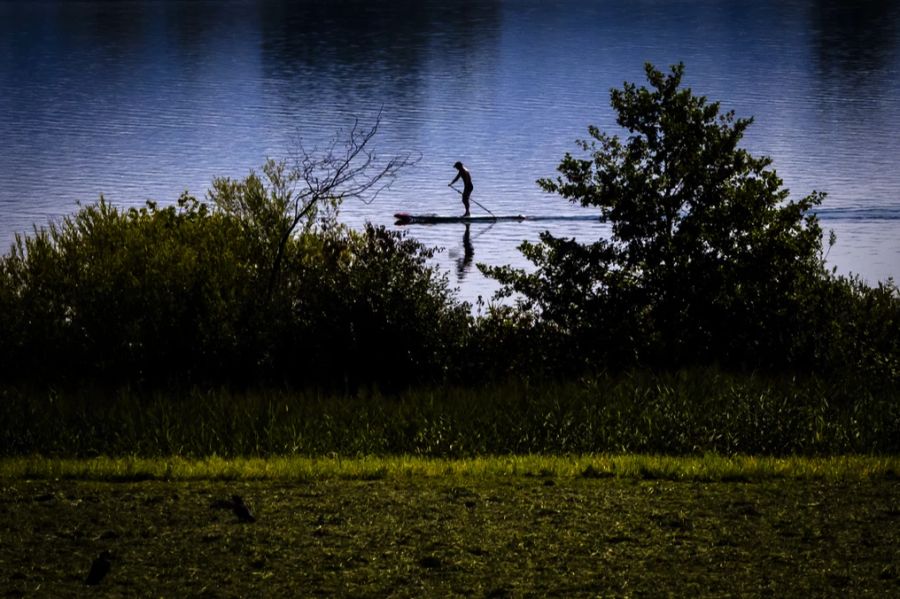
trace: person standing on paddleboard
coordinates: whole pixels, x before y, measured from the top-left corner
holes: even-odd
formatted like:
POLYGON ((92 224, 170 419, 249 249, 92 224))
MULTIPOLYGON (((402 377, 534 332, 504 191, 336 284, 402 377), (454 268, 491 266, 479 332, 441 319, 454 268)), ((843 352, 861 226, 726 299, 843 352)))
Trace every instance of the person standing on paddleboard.
POLYGON ((469 199, 471 194, 474 189, 469 171, 465 168, 461 162, 457 161, 454 165, 458 172, 456 176, 447 186, 453 186, 454 183, 461 178, 464 184, 464 189, 462 193, 462 199, 465 209, 464 217, 470 217, 470 204, 469 199))

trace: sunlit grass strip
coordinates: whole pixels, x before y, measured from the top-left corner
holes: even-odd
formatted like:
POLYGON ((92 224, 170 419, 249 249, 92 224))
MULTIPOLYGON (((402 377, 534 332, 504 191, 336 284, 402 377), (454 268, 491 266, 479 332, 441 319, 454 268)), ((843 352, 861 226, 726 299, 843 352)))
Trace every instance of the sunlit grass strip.
POLYGON ((859 480, 897 476, 900 471, 900 457, 847 456, 820 458, 789 457, 783 458, 708 455, 700 457, 678 457, 635 455, 607 455, 557 456, 526 455, 485 457, 449 460, 408 456, 382 457, 290 457, 226 459, 222 458, 186 459, 178 457, 149 459, 139 458, 56 459, 40 457, 12 458, 0 460, 0 477, 18 479, 141 480, 305 480, 336 479, 364 480, 411 477, 521 477, 654 479, 696 481, 758 481, 783 478, 790 479, 859 480))

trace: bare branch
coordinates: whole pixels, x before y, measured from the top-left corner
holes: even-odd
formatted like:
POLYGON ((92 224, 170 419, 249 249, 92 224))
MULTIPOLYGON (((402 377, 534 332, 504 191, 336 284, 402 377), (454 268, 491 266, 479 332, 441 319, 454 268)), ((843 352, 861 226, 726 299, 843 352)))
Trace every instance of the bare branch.
POLYGON ((371 128, 361 128, 359 119, 355 119, 346 136, 339 131, 322 153, 307 150, 302 141, 298 141, 293 167, 305 189, 298 196, 304 206, 298 208, 306 213, 305 204, 314 203, 326 198, 341 201, 347 198, 355 198, 368 205, 382 192, 390 187, 402 169, 416 164, 422 156, 411 151, 384 160, 369 146, 380 126, 382 114, 380 110, 371 128))
POLYGON ((382 160, 369 145, 377 133, 383 112, 379 111, 374 124, 368 129, 360 127, 359 120, 355 119, 345 138, 340 130, 321 153, 315 148, 307 150, 301 139, 297 140, 292 164, 278 191, 286 212, 284 226, 275 243, 275 253, 269 276, 267 296, 271 297, 279 274, 287 245, 296 228, 305 220, 307 228, 313 226, 320 206, 324 201, 326 207, 336 211, 338 205, 346 198, 355 198, 369 205, 380 193, 389 188, 403 168, 416 164, 422 157, 411 152, 382 160))

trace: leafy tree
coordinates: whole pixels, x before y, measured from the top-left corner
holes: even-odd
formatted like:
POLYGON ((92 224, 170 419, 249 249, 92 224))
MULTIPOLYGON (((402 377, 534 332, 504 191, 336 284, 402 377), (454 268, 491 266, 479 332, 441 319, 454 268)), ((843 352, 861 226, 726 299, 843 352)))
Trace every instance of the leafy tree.
POLYGON ((589 127, 590 141, 578 142, 587 159, 566 154, 558 168, 560 177, 538 181, 542 188, 583 206, 600 208, 600 219, 612 225, 610 237, 586 244, 544 233, 539 244, 524 243, 521 250, 538 267, 533 274, 507 267, 485 269, 505 285, 505 293, 519 292, 522 306, 536 311, 570 341, 573 357, 617 363, 644 362, 667 365, 725 360, 740 363, 782 360, 791 353, 797 304, 804 301, 810 285, 826 276, 822 255, 822 231, 812 210, 825 196, 818 192, 792 202, 767 157, 753 157, 738 144, 753 119, 736 118, 733 111, 722 113, 719 105, 681 86, 684 66, 678 63, 666 75, 647 63, 645 69, 650 88, 627 83, 611 92, 611 103, 617 114, 617 122, 628 134, 625 140, 589 127))
POLYGON ((344 199, 355 198, 369 203, 395 180, 401 170, 416 163, 419 159, 411 153, 396 155, 383 160, 370 145, 380 126, 380 112, 371 128, 360 128, 357 120, 345 135, 341 130, 324 149, 307 149, 300 141, 292 162, 268 160, 262 169, 262 177, 253 172, 242 181, 223 177, 214 179, 209 195, 211 201, 222 211, 239 219, 253 243, 265 258, 266 298, 271 299, 283 267, 290 239, 298 230, 309 231, 318 223, 326 226, 335 224, 338 207, 344 199))

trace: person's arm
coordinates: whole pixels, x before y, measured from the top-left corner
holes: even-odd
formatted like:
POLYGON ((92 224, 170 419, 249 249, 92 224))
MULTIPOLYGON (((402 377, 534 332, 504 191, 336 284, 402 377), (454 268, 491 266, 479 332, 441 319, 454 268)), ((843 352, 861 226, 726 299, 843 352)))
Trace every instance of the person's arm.
POLYGON ((448 186, 452 186, 456 181, 460 179, 462 173, 460 172, 458 172, 456 176, 448 185, 448 186))

